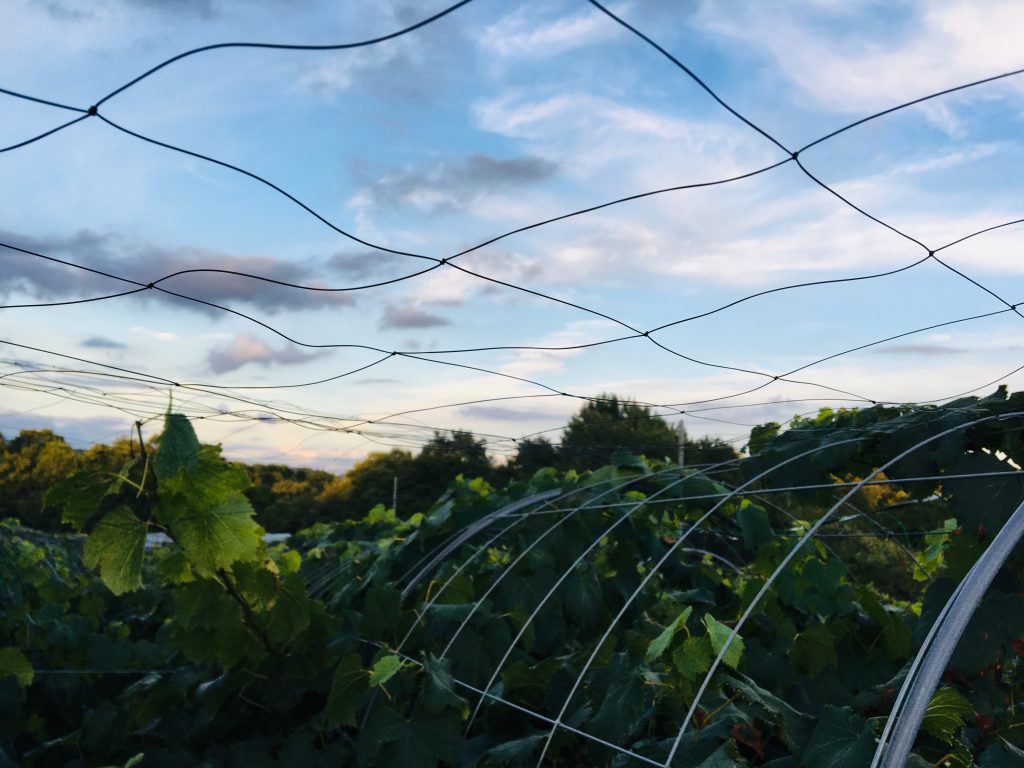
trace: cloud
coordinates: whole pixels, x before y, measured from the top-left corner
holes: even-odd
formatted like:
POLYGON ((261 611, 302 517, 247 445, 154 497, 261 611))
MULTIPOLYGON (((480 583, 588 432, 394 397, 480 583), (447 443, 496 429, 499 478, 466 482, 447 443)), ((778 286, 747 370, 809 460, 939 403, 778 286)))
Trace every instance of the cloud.
POLYGON ((125 349, 126 345, 120 342, 100 336, 92 336, 81 342, 82 346, 100 349, 125 349))
POLYGON ((260 340, 246 334, 239 334, 226 346, 211 350, 207 358, 208 366, 212 372, 220 374, 235 370, 249 363, 253 363, 266 367, 273 365, 291 365, 303 363, 322 356, 323 352, 305 352, 292 344, 288 344, 276 350, 260 340))
POLYGON ((375 280, 380 279, 382 275, 391 274, 393 268, 400 262, 404 262, 405 266, 410 267, 409 272, 421 267, 418 261, 382 251, 374 251, 370 250, 352 253, 337 253, 331 256, 327 262, 328 267, 340 273, 350 279, 361 281, 371 278, 375 280))
POLYGON ((531 185, 549 178, 555 173, 558 164, 539 156, 500 158, 484 154, 474 154, 456 160, 442 161, 424 167, 403 169, 383 176, 363 187, 350 203, 355 206, 411 207, 427 213, 453 212, 470 208, 483 197, 531 185))
POLYGON ((380 322, 380 329, 429 328, 450 325, 450 321, 443 317, 412 307, 399 308, 393 305, 388 305, 385 310, 380 322))
POLYGON ((519 410, 507 407, 497 406, 476 405, 463 408, 459 411, 461 417, 514 422, 530 422, 550 417, 549 413, 533 410, 519 410))
MULTIPOLYGON (((872 112, 945 88, 1021 67, 1019 30, 1024 27, 1024 5, 1012 2, 987 2, 982 10, 973 2, 922 2, 910 4, 909 13, 892 9, 880 12, 874 4, 825 4, 797 15, 779 15, 768 4, 752 3, 718 6, 706 2, 700 21, 703 29, 740 42, 748 49, 769 55, 785 78, 820 105, 842 113, 872 112)), ((951 113, 939 111, 928 115, 935 123, 949 130, 951 113)))
MULTIPOLYGON (((438 23, 421 28, 414 34, 390 40, 384 45, 322 53, 312 67, 301 69, 295 78, 299 87, 317 92, 331 100, 349 91, 361 91, 371 94, 375 100, 433 102, 464 69, 459 60, 468 45, 457 14, 451 14, 438 23)), ((398 3, 394 9, 381 8, 382 3, 366 5, 374 11, 357 23, 360 30, 354 37, 372 37, 397 30, 423 20, 425 13, 418 3, 398 3)), ((352 25, 352 12, 346 4, 345 26, 352 25)))
POLYGON ((610 39, 620 30, 603 15, 595 10, 569 16, 563 16, 549 21, 541 20, 531 8, 523 7, 505 16, 496 23, 484 29, 479 43, 489 51, 504 56, 529 57, 549 56, 610 39))
POLYGON ((908 355, 931 356, 943 356, 963 354, 967 352, 965 349, 934 344, 904 344, 898 345, 882 346, 874 350, 876 354, 895 355, 903 356, 908 355))
MULTIPOLYGON (((135 244, 119 236, 83 230, 69 236, 30 237, 0 229, 0 241, 142 283, 153 281, 170 274, 187 270, 222 270, 226 273, 200 272, 181 275, 162 282, 160 287, 204 301, 234 306, 242 304, 268 312, 352 305, 356 300, 351 294, 302 290, 225 272, 240 272, 298 285, 325 287, 309 264, 288 261, 271 256, 227 254, 200 248, 164 248, 150 244, 135 244)), ((0 272, 0 295, 23 293, 42 300, 59 300, 107 294, 132 289, 131 284, 13 251, 5 251, 6 269, 0 272)), ((209 314, 219 314, 217 309, 155 291, 147 291, 138 295, 147 300, 160 300, 209 314)))

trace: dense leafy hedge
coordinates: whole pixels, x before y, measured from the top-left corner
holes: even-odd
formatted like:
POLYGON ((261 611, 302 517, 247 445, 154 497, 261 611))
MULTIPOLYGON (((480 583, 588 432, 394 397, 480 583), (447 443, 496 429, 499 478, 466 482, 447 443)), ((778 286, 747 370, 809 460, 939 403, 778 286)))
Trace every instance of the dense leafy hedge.
MULTIPOLYGON (((498 492, 482 481, 458 480, 428 514, 401 520, 380 506, 361 520, 309 528, 283 547, 264 544, 244 493, 247 479, 211 446, 200 446, 186 418, 169 414, 156 455, 136 457, 116 478, 83 472, 55 485, 48 498, 85 537, 55 540, 7 523, 0 530, 0 766, 260 766, 498 766, 536 763, 628 766, 648 763, 711 767, 740 765, 822 768, 868 765, 880 729, 915 647, 959 579, 1024 495, 1024 484, 1001 456, 1023 463, 1020 415, 992 419, 939 438, 885 472, 899 484, 856 494, 821 531, 889 543, 870 520, 910 522, 891 563, 846 551, 840 561, 827 535, 801 548, 727 646, 737 620, 799 538, 838 497, 835 488, 801 493, 784 488, 862 478, 922 439, 985 417, 1024 411, 1024 398, 999 393, 938 408, 825 413, 777 436, 764 431, 742 469, 753 485, 763 496, 734 496, 709 473, 650 465, 632 456, 584 477, 547 470, 498 492), (146 533, 166 532, 172 543, 147 551, 146 533), (913 478, 996 472, 983 478, 920 481, 913 478), (498 514, 511 503, 554 491, 515 511, 498 514), (903 593, 896 597, 886 582, 898 575, 903 593)), ((1024 650, 1024 593, 1018 556, 1007 566, 980 607, 934 701, 915 748, 913 765, 1024 765, 1021 654, 1024 650)))

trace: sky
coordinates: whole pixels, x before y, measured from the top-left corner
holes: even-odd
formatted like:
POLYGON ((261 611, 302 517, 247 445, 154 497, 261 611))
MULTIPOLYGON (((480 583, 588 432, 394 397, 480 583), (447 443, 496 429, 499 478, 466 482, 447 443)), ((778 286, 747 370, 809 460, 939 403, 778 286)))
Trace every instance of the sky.
MULTIPOLYGON (((1011 308, 1024 297, 1024 214, 1024 75, 1001 78, 895 110, 801 149, 855 122, 928 95, 1023 68, 1024 5, 1013 2, 612 2, 602 9, 583 0, 473 1, 419 28, 375 45, 338 50, 220 47, 177 60, 99 104, 97 117, 0 93, 0 431, 51 427, 78 448, 128 435, 136 419, 152 434, 170 401, 231 458, 343 470, 371 451, 420 446, 438 430, 465 429, 483 437, 497 461, 515 451, 515 440, 540 433, 551 439, 587 398, 613 393, 646 403, 691 433, 742 442, 753 425, 831 407, 948 400, 965 393, 1024 387, 1024 317, 1011 308), (571 216, 565 215, 658 190, 668 190, 571 216), (81 121, 30 143, 22 143, 81 116, 81 121)), ((390 35, 449 8, 446 2, 226 0, 4 0, 0 88, 82 111, 171 56, 226 41, 331 46, 390 35)))

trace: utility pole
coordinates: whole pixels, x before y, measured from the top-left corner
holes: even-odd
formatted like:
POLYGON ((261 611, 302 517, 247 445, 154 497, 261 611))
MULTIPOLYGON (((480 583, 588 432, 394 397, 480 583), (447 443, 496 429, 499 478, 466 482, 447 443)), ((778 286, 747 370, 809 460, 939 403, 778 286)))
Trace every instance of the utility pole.
POLYGON ((397 500, 398 482, 398 478, 396 474, 393 478, 393 491, 392 508, 393 512, 397 515, 397 500))
POLYGON ((681 418, 678 424, 678 438, 677 447, 678 453, 677 462, 680 469, 684 468, 686 433, 683 420, 681 418))

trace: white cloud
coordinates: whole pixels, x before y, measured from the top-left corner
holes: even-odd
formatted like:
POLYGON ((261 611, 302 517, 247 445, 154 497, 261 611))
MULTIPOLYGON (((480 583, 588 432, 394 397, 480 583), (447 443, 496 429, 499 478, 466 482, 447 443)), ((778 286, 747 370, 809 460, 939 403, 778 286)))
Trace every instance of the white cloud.
MULTIPOLYGON (((863 16, 876 14, 873 25, 863 19, 849 19, 850 9, 842 8, 828 16, 815 13, 777 13, 771 5, 759 3, 721 5, 706 3, 699 20, 704 30, 742 41, 745 46, 771 56, 782 75, 818 104, 838 112, 856 114, 873 112, 950 87, 1024 67, 1020 33, 1024 26, 1024 6, 1016 2, 938 1, 917 2, 906 21, 893 21, 888 35, 878 28, 880 6, 861 5, 863 16)), ((927 115, 938 125, 955 132, 958 126, 955 114, 948 108, 929 104, 927 115)), ((1003 84, 1019 90, 1022 80, 1018 78, 1003 84)), ((991 89, 978 92, 991 95, 991 89)))
POLYGON ((608 40, 620 31, 602 13, 592 11, 561 17, 548 21, 542 20, 534 7, 524 6, 505 16, 496 23, 485 28, 479 42, 482 47, 501 56, 526 57, 552 56, 570 50, 608 40))
MULTIPOLYGON (((526 349, 509 351, 510 361, 503 364, 499 370, 503 373, 528 378, 541 374, 549 374, 566 370, 567 361, 583 353, 585 349, 551 351, 540 349, 526 349)), ((623 335, 622 328, 608 321, 595 319, 571 322, 562 329, 546 336, 529 345, 538 347, 569 347, 589 343, 623 335)))

